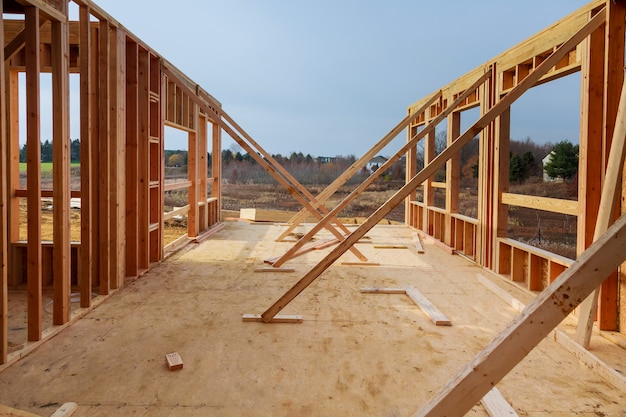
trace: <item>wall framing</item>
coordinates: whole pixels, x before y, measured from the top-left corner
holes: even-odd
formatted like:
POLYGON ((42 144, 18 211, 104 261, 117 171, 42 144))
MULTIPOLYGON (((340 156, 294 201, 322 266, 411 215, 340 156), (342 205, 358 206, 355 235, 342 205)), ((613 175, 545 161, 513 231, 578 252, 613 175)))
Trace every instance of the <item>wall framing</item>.
POLYGON ((127 279, 141 275, 180 245, 209 232, 220 221, 221 145, 220 121, 199 108, 196 102, 209 100, 217 115, 221 104, 167 62, 170 78, 164 72, 164 59, 90 0, 65 1, 3 1, 4 10, 18 16, 2 20, 3 53, 5 66, 0 78, 0 168, 5 173, 0 184, 0 254, 2 258, 0 277, 0 365, 16 360, 21 354, 9 346, 8 315, 9 291, 27 291, 29 301, 27 308, 28 341, 14 341, 22 350, 30 348, 98 304, 123 285, 127 279), (187 235, 175 246, 163 245, 164 211, 164 162, 163 135, 165 124, 188 131, 194 165, 188 179, 192 197, 184 210, 191 213, 187 235), (40 132, 40 77, 42 73, 52 73, 53 105, 53 138, 42 138, 40 132), (70 191, 70 123, 80 119, 81 164, 80 190, 70 191), (42 139, 53 139, 53 167, 52 188, 43 190, 41 185, 40 146, 42 139), (47 241, 41 239, 41 201, 43 197, 52 197, 54 207, 53 240, 47 241), (25 136, 28 144, 27 181, 25 189, 19 184, 20 125, 26 125, 25 136), (81 198, 80 241, 70 242, 71 198, 81 198), (69 73, 79 74, 80 114, 69 114, 69 73), (44 329, 42 318, 42 293, 49 290, 53 292, 53 327, 44 329), (20 199, 26 199, 29 213, 27 239, 22 241, 19 232, 20 199), (24 121, 19 120, 20 91, 24 87, 29 117, 24 121), (78 21, 68 19, 70 7, 78 8, 78 21), (72 294, 79 294, 80 305, 71 305, 72 294), (20 82, 19 73, 25 74, 25 84, 20 82), (212 153, 210 177, 208 153, 212 153), (211 183, 211 195, 206 191, 211 183))

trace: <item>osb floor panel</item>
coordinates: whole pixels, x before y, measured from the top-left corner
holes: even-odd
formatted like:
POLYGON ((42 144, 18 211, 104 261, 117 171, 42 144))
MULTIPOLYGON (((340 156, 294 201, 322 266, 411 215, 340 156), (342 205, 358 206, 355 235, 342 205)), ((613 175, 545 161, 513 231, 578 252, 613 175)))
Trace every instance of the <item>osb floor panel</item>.
MULTIPOLYGON (((78 402, 77 416, 234 416, 410 416, 433 396, 515 316, 516 312, 477 281, 479 269, 461 257, 448 255, 432 244, 425 244, 425 254, 416 254, 411 230, 403 226, 378 226, 368 233, 369 242, 356 245, 376 266, 343 266, 340 262, 357 260, 348 252, 280 313, 303 315, 303 324, 243 323, 243 313, 262 313, 330 250, 314 251, 286 263, 295 273, 255 273, 266 258, 283 254, 292 244, 274 242, 285 226, 234 222, 202 244, 191 244, 112 296, 109 300, 0 374, 0 403, 48 417, 62 402, 78 402), (451 327, 436 327, 406 295, 361 294, 361 287, 398 287, 413 285, 453 321, 451 327), (168 371, 163 357, 177 351, 185 364, 181 371, 168 371), (410 249, 376 249, 374 245, 407 245, 410 249)), ((501 392, 521 416, 626 416, 626 395, 607 383, 554 341, 546 339, 497 385, 501 392)), ((480 403, 468 415, 488 416, 480 403)), ((626 363, 626 357, 618 347, 617 362, 626 363)))

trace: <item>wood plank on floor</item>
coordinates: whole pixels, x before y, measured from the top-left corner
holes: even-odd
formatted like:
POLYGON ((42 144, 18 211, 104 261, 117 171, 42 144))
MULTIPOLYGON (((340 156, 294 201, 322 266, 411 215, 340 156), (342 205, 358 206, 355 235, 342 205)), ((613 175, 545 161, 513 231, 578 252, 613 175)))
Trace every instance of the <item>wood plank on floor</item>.
POLYGON ((422 294, 414 287, 406 288, 406 293, 424 312, 437 326, 450 326, 451 322, 449 318, 444 314, 422 294))
POLYGON ((515 411, 502 395, 499 390, 495 386, 481 399, 481 403, 487 412, 491 417, 517 417, 518 415, 515 411))

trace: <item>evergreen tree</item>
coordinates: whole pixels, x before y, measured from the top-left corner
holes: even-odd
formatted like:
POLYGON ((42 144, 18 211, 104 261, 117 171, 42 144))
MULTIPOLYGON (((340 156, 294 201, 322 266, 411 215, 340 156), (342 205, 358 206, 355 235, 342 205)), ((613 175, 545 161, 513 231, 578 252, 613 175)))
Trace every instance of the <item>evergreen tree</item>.
POLYGON ((568 141, 562 141, 555 145, 551 153, 551 159, 543 166, 548 176, 552 178, 561 178, 564 180, 570 179, 576 175, 578 171, 578 153, 579 149, 578 145, 574 145, 568 141))

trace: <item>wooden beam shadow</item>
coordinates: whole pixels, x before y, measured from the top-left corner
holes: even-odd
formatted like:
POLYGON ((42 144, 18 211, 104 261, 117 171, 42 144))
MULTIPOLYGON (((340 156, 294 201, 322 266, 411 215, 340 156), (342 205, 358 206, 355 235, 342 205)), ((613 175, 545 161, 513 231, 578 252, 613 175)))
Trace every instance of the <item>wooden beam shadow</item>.
POLYGON ((435 325, 440 326, 451 326, 451 320, 443 313, 420 292, 415 287, 401 288, 380 288, 374 287, 372 288, 362 288, 359 292, 369 294, 405 294, 428 316, 435 325))

